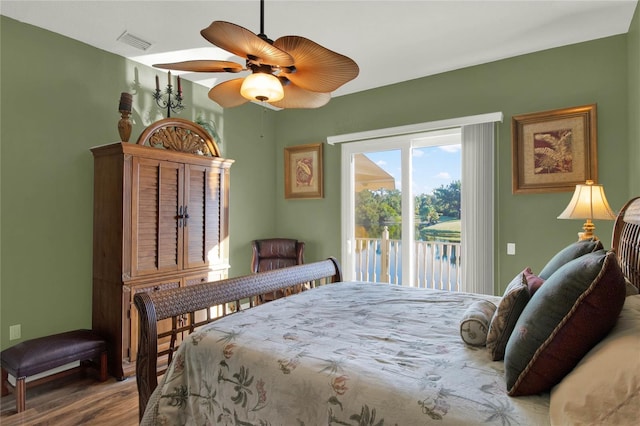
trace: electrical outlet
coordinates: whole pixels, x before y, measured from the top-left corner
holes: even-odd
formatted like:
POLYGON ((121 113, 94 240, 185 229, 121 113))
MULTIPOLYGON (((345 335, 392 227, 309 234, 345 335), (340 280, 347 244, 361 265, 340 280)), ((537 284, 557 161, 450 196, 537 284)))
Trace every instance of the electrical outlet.
POLYGON ((13 340, 20 339, 21 335, 21 326, 22 325, 18 324, 17 325, 13 325, 9 327, 9 335, 10 340, 13 340))
POLYGON ((516 247, 515 243, 507 243, 507 255, 515 255, 516 253, 516 247))

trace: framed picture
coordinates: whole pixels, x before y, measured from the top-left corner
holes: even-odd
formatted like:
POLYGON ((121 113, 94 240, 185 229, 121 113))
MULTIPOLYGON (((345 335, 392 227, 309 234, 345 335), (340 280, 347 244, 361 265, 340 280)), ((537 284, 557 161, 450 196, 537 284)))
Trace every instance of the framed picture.
POLYGON ((286 147, 284 152, 285 184, 285 199, 304 199, 323 198, 323 143, 317 143, 290 147, 286 147))
POLYGON ((575 185, 583 183, 589 179, 597 182, 597 145, 596 104, 512 116, 512 190, 513 194, 524 193, 532 193, 574 191, 575 185))

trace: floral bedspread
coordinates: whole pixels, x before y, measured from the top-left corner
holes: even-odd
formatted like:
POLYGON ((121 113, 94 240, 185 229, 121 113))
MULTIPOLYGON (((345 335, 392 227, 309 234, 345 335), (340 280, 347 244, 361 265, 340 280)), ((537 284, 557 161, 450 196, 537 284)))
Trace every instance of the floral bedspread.
POLYGON ((194 333, 181 345, 172 364, 152 396, 142 423, 148 425, 403 425, 444 424, 548 425, 549 395, 513 398, 506 395, 502 362, 492 362, 486 349, 467 347, 459 336, 459 323, 467 306, 480 298, 498 301, 497 297, 391 286, 382 284, 353 282, 332 284, 234 314, 211 324, 194 333))

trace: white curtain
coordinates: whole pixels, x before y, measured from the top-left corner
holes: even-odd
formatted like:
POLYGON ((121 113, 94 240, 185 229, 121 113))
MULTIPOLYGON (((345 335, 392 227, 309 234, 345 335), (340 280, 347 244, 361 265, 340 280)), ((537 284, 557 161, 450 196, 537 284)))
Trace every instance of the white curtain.
POLYGON ((494 290, 494 129, 494 122, 485 123, 462 126, 462 175, 461 198, 462 232, 462 287, 460 291, 487 294, 493 294, 494 290))

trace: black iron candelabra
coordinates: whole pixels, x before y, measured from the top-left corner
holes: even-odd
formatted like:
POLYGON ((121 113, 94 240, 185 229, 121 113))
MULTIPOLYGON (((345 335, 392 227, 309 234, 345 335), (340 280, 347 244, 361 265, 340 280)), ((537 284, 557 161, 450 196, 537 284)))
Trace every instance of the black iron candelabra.
POLYGON ((159 86, 159 79, 156 75, 156 89, 153 96, 158 106, 163 109, 167 109, 167 118, 171 117, 171 111, 177 113, 184 109, 181 85, 180 76, 177 77, 177 92, 174 94, 172 83, 171 74, 172 73, 168 72, 168 84, 163 94, 159 86))

